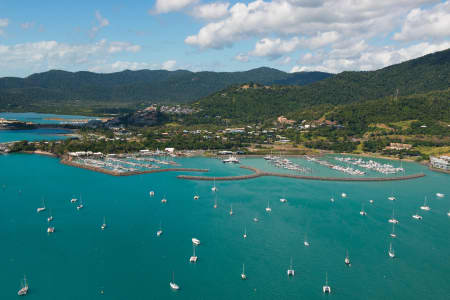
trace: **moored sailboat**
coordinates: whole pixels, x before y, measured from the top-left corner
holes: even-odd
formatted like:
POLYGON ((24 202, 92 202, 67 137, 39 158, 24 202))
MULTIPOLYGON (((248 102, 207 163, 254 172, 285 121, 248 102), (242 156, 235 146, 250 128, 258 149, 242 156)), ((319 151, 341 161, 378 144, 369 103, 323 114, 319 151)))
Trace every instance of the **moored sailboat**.
POLYGON ((392 242, 390 242, 389 251, 388 249, 388 254, 390 258, 394 258, 395 257, 395 253, 394 250, 392 246, 392 242))
POLYGON ((421 210, 428 211, 430 210, 430 208, 427 203, 427 197, 425 196, 424 204, 420 207, 421 210))
POLYGON ((293 268, 293 263, 292 256, 290 260, 290 265, 288 270, 287 271, 287 275, 290 276, 294 276, 295 274, 295 270, 293 268))
POLYGON ((179 285, 175 283, 174 278, 174 271, 172 274, 172 281, 170 283, 170 287, 174 290, 178 290, 180 289, 179 285))
POLYGON ((42 207, 38 207, 37 210, 38 214, 39 213, 46 210, 45 200, 43 198, 42 201, 42 205, 43 203, 42 207))
POLYGON ((24 278, 22 282, 21 283, 21 287, 18 292, 17 294, 20 296, 24 296, 27 295, 29 288, 26 277, 25 275, 24 278))
POLYGON ((242 273, 241 274, 241 278, 242 280, 246 280, 247 278, 246 274, 245 273, 245 264, 243 264, 242 273))
POLYGON ((326 272, 326 282, 324 286, 323 287, 323 293, 327 293, 327 294, 331 293, 331 288, 328 284, 328 277, 326 272))
POLYGON ((195 250, 196 246, 194 244, 193 246, 193 254, 190 258, 189 261, 192 263, 196 263, 198 259, 198 257, 196 255, 195 250))
POLYGON ((351 263, 349 257, 348 250, 346 250, 346 256, 344 260, 344 261, 347 266, 351 266, 351 263))
POLYGON ((268 199, 267 207, 265 208, 266 212, 270 212, 273 210, 270 208, 269 201, 268 199))
POLYGON ((105 230, 107 226, 106 221, 106 217, 103 217, 103 222, 101 226, 101 230, 105 230))

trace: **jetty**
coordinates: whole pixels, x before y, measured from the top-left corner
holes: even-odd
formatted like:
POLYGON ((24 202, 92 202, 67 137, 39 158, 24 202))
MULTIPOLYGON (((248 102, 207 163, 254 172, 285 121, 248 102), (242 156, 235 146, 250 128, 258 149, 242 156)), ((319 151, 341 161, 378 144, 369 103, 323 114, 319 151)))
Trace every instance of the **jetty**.
POLYGON ((154 173, 169 172, 207 172, 210 170, 206 169, 184 168, 171 168, 159 169, 143 170, 139 170, 124 172, 120 172, 90 165, 81 164, 76 162, 65 159, 61 159, 60 163, 70 166, 80 168, 97 172, 109 175, 116 176, 128 176, 146 174, 154 173))
POLYGON ((266 176, 281 177, 288 178, 309 180, 330 181, 346 181, 350 182, 355 181, 364 181, 368 182, 373 181, 394 181, 407 180, 419 178, 426 176, 424 173, 421 173, 403 176, 387 177, 331 177, 313 176, 303 175, 289 174, 270 172, 265 172, 256 168, 247 166, 240 166, 240 168, 250 170, 254 172, 253 174, 235 176, 219 177, 202 176, 184 175, 178 175, 177 178, 182 179, 190 180, 219 181, 225 181, 244 180, 256 178, 266 176))

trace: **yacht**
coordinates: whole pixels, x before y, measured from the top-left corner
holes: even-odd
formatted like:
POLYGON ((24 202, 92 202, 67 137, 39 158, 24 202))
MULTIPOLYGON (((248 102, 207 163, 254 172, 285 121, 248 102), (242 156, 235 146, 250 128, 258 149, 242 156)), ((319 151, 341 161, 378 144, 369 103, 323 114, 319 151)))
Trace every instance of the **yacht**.
POLYGON ((268 204, 266 208, 265 207, 266 212, 270 212, 273 210, 270 208, 269 201, 268 199, 268 204))
POLYGON ((165 196, 164 196, 161 201, 161 203, 167 203, 167 200, 165 196))
POLYGON ((52 213, 50 209, 49 217, 47 219, 48 222, 51 222, 53 219, 52 213))
POLYGON ((161 222, 160 221, 160 225, 159 229, 156 234, 157 234, 158 237, 162 235, 163 231, 162 230, 161 222))
POLYGON ((150 191, 149 194, 150 197, 153 197, 155 195, 154 191, 150 191))
POLYGON ((450 218, 450 211, 448 211, 447 214, 450 218))
POLYGON ((74 197, 74 199, 73 197, 70 201, 71 203, 75 203, 79 200, 78 199, 74 197))
POLYGON ((290 265, 290 266, 288 270, 287 271, 287 275, 290 276, 294 276, 295 274, 295 270, 293 268, 292 258, 291 256, 290 265))
POLYGON ((393 247, 392 248, 392 243, 391 241, 388 253, 390 258, 394 258, 395 257, 395 253, 393 247))
POLYGON ((328 284, 328 280, 327 273, 326 274, 326 282, 324 286, 323 287, 323 293, 327 293, 327 294, 331 293, 331 288, 328 284))
POLYGON ((395 232, 395 224, 397 223, 393 223, 392 226, 392 232, 390 233, 390 237, 394 238, 398 237, 397 236, 395 232))
POLYGON ((342 198, 346 198, 347 196, 347 194, 345 193, 343 193, 341 194, 342 198))
POLYGON ((79 210, 83 208, 84 206, 80 197, 80 202, 78 206, 77 205, 77 210, 79 210))
POLYGON ((47 232, 48 233, 54 233, 55 229, 55 227, 48 227, 47 232))
POLYGON ((231 217, 233 214, 232 204, 230 204, 230 210, 229 213, 231 217))
POLYGON ((45 201, 46 200, 42 200, 43 206, 38 208, 37 209, 38 214, 39 213, 46 210, 45 201))
POLYGON ((393 201, 397 199, 393 196, 389 196, 391 197, 388 197, 388 200, 393 201))
POLYGON ((351 263, 349 257, 348 250, 346 250, 346 256, 344 260, 344 261, 347 266, 351 266, 351 263))
POLYGON ((24 278, 22 282, 21 283, 21 287, 17 294, 20 296, 24 296, 27 295, 29 288, 26 278, 26 276, 24 276, 24 278))
POLYGON ((247 278, 246 274, 245 273, 245 264, 243 264, 243 270, 242 268, 241 278, 242 280, 246 280, 247 278))
POLYGON ((428 211, 430 210, 430 208, 427 204, 427 197, 425 197, 424 203, 420 208, 421 210, 428 211))
POLYGON ((372 200, 369 200, 369 203, 372 204, 374 203, 374 200, 370 199, 372 200))
POLYGON ((103 221, 103 222, 101 226, 101 230, 105 230, 107 226, 106 224, 106 220, 104 216, 103 221))
POLYGON ((254 217, 253 220, 254 222, 258 222, 260 220, 256 217, 254 217))
POLYGON ((436 196, 440 198, 443 198, 445 195, 442 193, 436 193, 436 196))
POLYGON ((287 201, 287 199, 283 198, 281 198, 280 201, 282 203, 286 203, 287 201))
POLYGON ((333 204, 335 200, 332 196, 332 198, 330 198, 330 200, 333 204))
POLYGON ((422 220, 422 216, 421 216, 417 213, 413 215, 412 214, 412 218, 416 219, 417 220, 422 220))
POLYGON ((239 164, 240 162, 238 158, 234 156, 230 156, 229 158, 225 159, 222 160, 223 163, 226 163, 239 164))
POLYGON ((247 233, 246 228, 245 226, 244 231, 243 238, 246 239, 247 237, 247 233))
POLYGON ((200 245, 200 240, 196 238, 192 238, 192 243, 197 246, 200 245))
POLYGON ((194 200, 198 200, 199 198, 199 196, 198 195, 194 195, 194 200))
POLYGON ((198 258, 195 253, 195 245, 193 245, 193 254, 190 258, 189 261, 192 263, 196 263, 198 259, 198 258))
POLYGON ((174 272, 172 275, 172 281, 170 283, 170 287, 174 290, 179 290, 180 288, 174 281, 174 272))

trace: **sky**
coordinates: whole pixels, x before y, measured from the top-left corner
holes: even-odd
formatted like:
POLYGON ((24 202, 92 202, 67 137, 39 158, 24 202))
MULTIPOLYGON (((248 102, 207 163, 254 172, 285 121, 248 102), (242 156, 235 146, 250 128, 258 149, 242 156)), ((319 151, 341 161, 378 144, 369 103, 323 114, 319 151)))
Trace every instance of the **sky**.
POLYGON ((242 1, 178 0, 121 1, 117 0, 77 1, 58 0, 32 1, 2 0, 0 4, 0 77, 12 76, 25 77, 31 74, 56 69, 72 71, 89 71, 105 73, 116 72, 124 70, 154 69, 204 71, 241 71, 266 66, 289 72, 310 71, 322 71, 334 73, 353 70, 373 70, 438 51, 450 48, 450 0, 264 0, 242 1))

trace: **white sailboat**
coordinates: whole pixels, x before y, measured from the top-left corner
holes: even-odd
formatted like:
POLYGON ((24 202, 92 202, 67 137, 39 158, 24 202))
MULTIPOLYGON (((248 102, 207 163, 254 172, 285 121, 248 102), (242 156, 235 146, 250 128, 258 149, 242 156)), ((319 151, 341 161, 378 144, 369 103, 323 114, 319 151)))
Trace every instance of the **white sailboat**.
POLYGON ((200 240, 196 238, 192 238, 192 243, 197 246, 200 245, 200 240))
POLYGON ((55 229, 55 227, 48 227, 47 229, 47 233, 54 233, 55 229))
POLYGON ((334 197, 331 197, 330 200, 333 204, 335 200, 334 197))
POLYGON ((199 198, 199 197, 196 193, 193 198, 195 199, 193 200, 198 200, 199 198))
POLYGON ((164 196, 161 201, 161 203, 167 203, 167 200, 165 196, 164 196))
POLYGON ((254 217, 253 220, 254 222, 258 222, 260 220, 256 217, 254 217))
POLYGON ((80 202, 78 206, 77 205, 77 210, 79 210, 83 208, 84 206, 80 195, 80 202))
POLYGON ((104 216, 103 218, 103 222, 101 226, 101 230, 105 230, 107 226, 106 222, 106 218, 104 216))
POLYGON ((190 263, 196 263, 198 259, 198 258, 195 253, 195 248, 196 248, 194 244, 193 247, 193 254, 190 258, 190 260, 189 258, 190 263))
POLYGON ((230 208, 229 215, 232 216, 233 214, 232 204, 230 204, 230 208))
POLYGON ((24 296, 27 295, 29 288, 26 277, 25 275, 24 278, 22 282, 21 283, 21 287, 18 292, 17 294, 20 296, 24 296))
POLYGON ((172 274, 172 281, 170 283, 170 287, 174 290, 178 290, 180 289, 179 285, 175 283, 174 278, 174 271, 172 274))
POLYGON ((369 203, 372 204, 374 203, 374 200, 370 199, 372 200, 369 200, 369 203))
POLYGON ((430 210, 430 208, 427 203, 427 197, 425 196, 424 204, 420 207, 421 210, 428 211, 430 210))
POLYGON ((362 208, 360 212, 361 217, 362 216, 366 216, 367 214, 365 210, 364 209, 364 204, 362 204, 362 208))
POLYGON ((327 294, 331 293, 331 288, 328 284, 328 277, 326 272, 326 282, 324 286, 323 287, 323 293, 327 293, 327 294))
POLYGON ((394 213, 394 209, 393 207, 393 211, 391 219, 389 219, 389 223, 397 224, 400 222, 396 219, 395 218, 394 213))
POLYGON ((450 209, 447 213, 447 214, 450 218, 450 209))
POLYGON ((347 266, 351 266, 351 263, 349 257, 348 250, 346 250, 346 256, 344 260, 344 261, 347 266))
POLYGON ((422 220, 422 216, 417 213, 413 215, 412 214, 412 218, 416 219, 417 220, 422 220))
POLYGON ((246 227, 245 225, 243 237, 245 240, 247 238, 247 234, 246 227))
POLYGON ((217 197, 216 195, 214 202, 214 206, 212 207, 217 208, 218 207, 217 202, 217 197))
POLYGON ((53 219, 52 213, 50 208, 49 214, 49 217, 47 219, 48 222, 50 223, 53 219))
POLYGON ((341 197, 343 198, 346 198, 347 196, 347 194, 345 193, 341 193, 341 197))
POLYGON ((310 245, 310 244, 307 238, 307 233, 305 233, 304 244, 305 247, 309 247, 310 245))
POLYGON ((280 202, 282 203, 286 203, 287 201, 287 199, 285 198, 280 198, 280 202))
POLYGON ((245 273, 245 264, 243 264, 242 273, 241 274, 241 278, 242 280, 246 280, 247 278, 246 274, 245 273))
POLYGON ((394 238, 398 237, 397 236, 395 232, 395 224, 397 223, 392 223, 392 232, 390 233, 390 237, 394 238))
POLYGON ((440 193, 436 193, 436 196, 439 198, 443 198, 445 195, 446 194, 440 193))
POLYGON ((392 246, 392 242, 390 242, 390 245, 389 249, 388 254, 390 258, 394 258, 395 257, 395 253, 393 248, 392 246))
POLYGON ((71 203, 75 203, 79 200, 78 199, 74 197, 70 200, 71 203))
POLYGON ((149 192, 149 196, 152 197, 154 197, 155 193, 153 190, 149 192))
POLYGON ((38 207, 37 210, 38 214, 39 213, 46 210, 45 201, 46 200, 42 199, 42 207, 38 207))
POLYGON ((266 209, 265 207, 266 212, 270 212, 273 210, 270 208, 269 201, 268 199, 268 203, 266 209))
POLYGON ((295 274, 295 270, 293 268, 293 263, 292 258, 291 256, 290 262, 290 266, 288 270, 287 271, 287 275, 290 276, 294 276, 295 274))
POLYGON ((211 191, 216 192, 218 190, 215 183, 215 176, 214 179, 214 183, 212 189, 211 187, 211 191))
POLYGON ((160 221, 160 225, 159 229, 156 234, 157 234, 158 237, 162 235, 163 231, 162 230, 162 226, 160 221))
POLYGON ((388 199, 388 200, 393 201, 397 199, 393 196, 389 196, 388 199))

